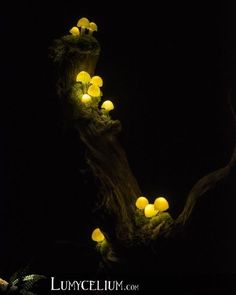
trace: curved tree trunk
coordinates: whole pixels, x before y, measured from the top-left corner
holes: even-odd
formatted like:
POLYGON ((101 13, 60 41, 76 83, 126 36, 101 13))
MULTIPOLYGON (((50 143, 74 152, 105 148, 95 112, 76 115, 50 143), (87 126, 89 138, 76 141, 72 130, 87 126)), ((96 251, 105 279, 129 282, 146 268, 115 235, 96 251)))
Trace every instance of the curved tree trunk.
POLYGON ((123 241, 128 241, 132 239, 134 228, 134 207, 135 199, 142 194, 135 178, 133 175, 128 163, 125 152, 117 140, 116 135, 121 129, 121 125, 119 121, 114 121, 107 117, 103 116, 96 110, 83 116, 77 115, 74 111, 74 107, 71 98, 71 90, 75 82, 76 75, 83 70, 88 72, 93 76, 100 50, 98 42, 92 37, 88 36, 79 39, 80 41, 74 45, 72 36, 67 36, 55 41, 51 51, 51 57, 55 65, 58 74, 57 85, 57 91, 68 111, 66 120, 73 120, 73 124, 76 128, 82 141, 85 145, 87 149, 87 162, 91 169, 94 175, 99 181, 99 192, 102 197, 102 201, 100 206, 101 216, 103 216, 102 227, 111 242, 118 240, 123 241))

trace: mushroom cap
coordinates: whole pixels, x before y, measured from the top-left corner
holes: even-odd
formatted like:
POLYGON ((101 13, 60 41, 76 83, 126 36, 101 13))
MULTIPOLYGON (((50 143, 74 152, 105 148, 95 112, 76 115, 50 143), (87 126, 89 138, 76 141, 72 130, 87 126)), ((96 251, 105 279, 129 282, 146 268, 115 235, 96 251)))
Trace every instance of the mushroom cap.
POLYGON ((81 102, 84 103, 88 103, 92 100, 91 96, 87 94, 83 94, 82 99, 81 97, 81 102))
POLYGON ((89 29, 92 31, 97 31, 98 29, 97 25, 95 24, 97 23, 91 22, 89 24, 89 29))
POLYGON ((136 203, 136 207, 139 209, 144 209, 149 203, 148 199, 142 196, 142 197, 137 198, 136 203))
POLYGON ((82 71, 77 75, 76 80, 77 82, 88 83, 90 82, 91 78, 90 74, 85 71, 82 71))
POLYGON ((89 28, 90 24, 89 20, 85 17, 81 18, 80 18, 77 23, 77 27, 82 27, 89 28))
POLYGON ((90 83, 99 87, 102 87, 103 85, 103 81, 101 77, 99 76, 93 76, 90 81, 90 83))
POLYGON ((105 240, 105 237, 99 228, 96 228, 92 233, 91 237, 93 241, 97 242, 101 242, 105 240))
POLYGON ((77 27, 72 27, 69 32, 74 36, 79 36, 80 34, 79 28, 77 27))
POLYGON ((114 109, 114 105, 113 104, 110 100, 106 100, 106 102, 105 100, 101 106, 101 108, 107 110, 105 111, 110 111, 114 109))
POLYGON ((100 88, 98 86, 91 84, 93 85, 90 85, 87 92, 90 96, 95 97, 99 97, 101 93, 100 88))
POLYGON ((169 204, 167 200, 163 197, 159 197, 155 199, 154 205, 155 209, 162 212, 167 210, 169 208, 169 204))
POLYGON ((158 212, 159 211, 154 208, 154 204, 149 204, 147 205, 146 206, 144 210, 144 213, 146 217, 150 218, 155 216, 158 212))

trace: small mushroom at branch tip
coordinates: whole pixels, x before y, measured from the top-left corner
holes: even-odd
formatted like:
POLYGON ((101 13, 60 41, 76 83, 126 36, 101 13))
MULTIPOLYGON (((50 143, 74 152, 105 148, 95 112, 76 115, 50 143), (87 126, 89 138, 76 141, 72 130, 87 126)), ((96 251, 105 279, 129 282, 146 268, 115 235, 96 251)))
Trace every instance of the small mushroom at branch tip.
POLYGON ((143 209, 149 204, 149 202, 147 198, 142 196, 138 198, 137 199, 135 204, 137 208, 142 210, 143 209))
POLYGON ((92 99, 90 95, 88 94, 83 94, 82 99, 81 97, 81 102, 86 104, 87 103, 91 102, 92 99))
POLYGON ((94 31, 97 31, 98 29, 96 23, 92 22, 91 21, 88 28, 89 32, 89 35, 92 35, 94 31))
POLYGON ((163 197, 159 197, 155 199, 154 204, 155 209, 161 212, 163 212, 169 209, 169 204, 167 200, 163 197))
POLYGON ((101 92, 99 87, 93 84, 91 85, 90 85, 87 92, 90 96, 95 97, 99 97, 101 94, 101 92))
POLYGON ((114 105, 110 100, 106 100, 106 102, 105 100, 101 106, 101 109, 103 109, 108 112, 114 109, 114 105))
POLYGON ((85 83, 89 83, 91 79, 91 77, 89 73, 85 71, 80 71, 82 72, 79 72, 76 78, 77 83, 78 82, 85 83))
POLYGON ((150 204, 146 205, 146 206, 144 210, 144 213, 147 218, 150 218, 155 216, 156 214, 157 216, 158 210, 155 209, 154 204, 150 204))
POLYGON ((92 240, 99 243, 104 241, 105 239, 105 237, 102 232, 99 228, 95 228, 97 229, 94 229, 91 236, 92 240))
POLYGON ((82 36, 85 32, 85 30, 89 28, 90 24, 89 20, 85 17, 83 17, 79 19, 77 23, 77 27, 81 28, 81 34, 82 36))
POLYGON ((101 77, 99 76, 93 76, 91 79, 90 83, 99 87, 102 87, 103 85, 103 81, 101 77))
POLYGON ((69 32, 74 36, 80 36, 80 32, 78 27, 72 27, 69 32))

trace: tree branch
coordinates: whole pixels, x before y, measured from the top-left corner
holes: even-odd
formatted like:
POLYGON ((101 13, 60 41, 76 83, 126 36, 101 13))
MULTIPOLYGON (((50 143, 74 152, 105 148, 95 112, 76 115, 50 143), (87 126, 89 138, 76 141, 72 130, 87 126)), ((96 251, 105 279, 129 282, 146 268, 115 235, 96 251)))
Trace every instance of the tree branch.
MULTIPOLYGON (((193 187, 188 195, 184 208, 178 217, 175 222, 176 225, 185 225, 189 218, 194 208, 196 203, 200 197, 216 186, 219 182, 225 179, 235 165, 236 161, 236 144, 235 144, 232 155, 229 162, 226 166, 215 171, 211 173, 210 173, 199 180, 193 187)), ((235 124, 236 122, 236 115, 233 106, 232 106, 230 94, 228 96, 228 102, 233 116, 234 122, 235 124)))

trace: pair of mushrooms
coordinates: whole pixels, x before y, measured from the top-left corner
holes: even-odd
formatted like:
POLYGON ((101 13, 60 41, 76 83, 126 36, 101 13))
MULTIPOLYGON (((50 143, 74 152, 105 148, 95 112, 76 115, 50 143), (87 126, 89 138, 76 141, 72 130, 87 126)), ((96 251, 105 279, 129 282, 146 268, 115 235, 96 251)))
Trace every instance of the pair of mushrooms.
POLYGON ((159 212, 163 212, 169 209, 169 204, 167 200, 163 197, 159 197, 155 199, 154 204, 149 204, 149 202, 147 198, 142 196, 136 200, 136 207, 141 210, 144 210, 144 215, 148 218, 150 218, 156 216, 159 212))
MULTIPOLYGON (((101 96, 101 92, 100 87, 104 86, 103 85, 103 81, 101 77, 99 76, 95 76, 91 77, 89 73, 85 71, 80 71, 76 78, 76 82, 80 82, 82 84, 83 94, 81 98, 81 102, 86 105, 90 104, 92 100, 92 98, 100 97, 101 96)), ((107 112, 108 112, 114 109, 114 105, 113 104, 110 100, 105 100, 101 106, 101 108, 107 112)))
POLYGON ((82 18, 81 17, 77 23, 77 26, 72 27, 69 32, 74 36, 81 36, 85 34, 86 30, 88 30, 88 34, 91 35, 92 35, 94 31, 97 31, 97 27, 96 23, 92 22, 88 22, 90 21, 85 17, 82 18), (81 28, 81 32, 80 30, 81 28))

